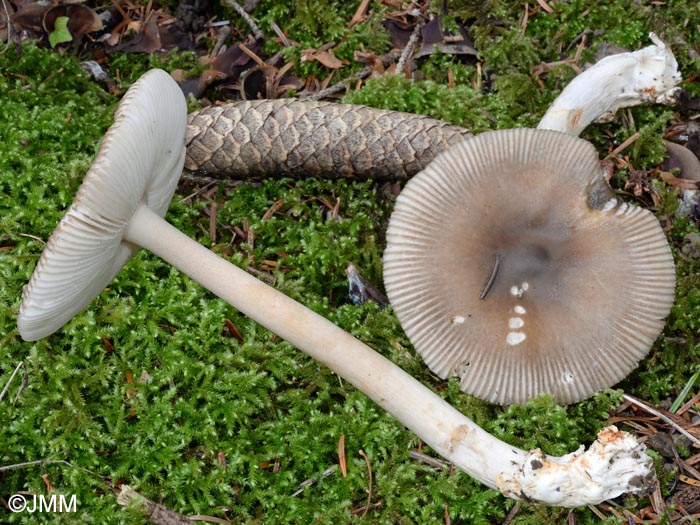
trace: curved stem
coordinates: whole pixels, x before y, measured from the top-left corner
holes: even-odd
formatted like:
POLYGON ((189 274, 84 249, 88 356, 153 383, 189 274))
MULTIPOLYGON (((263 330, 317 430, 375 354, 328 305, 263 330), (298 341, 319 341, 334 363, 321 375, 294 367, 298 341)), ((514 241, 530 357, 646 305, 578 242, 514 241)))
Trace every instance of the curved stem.
POLYGON ((326 319, 221 258, 182 233, 142 204, 135 213, 125 235, 126 240, 149 250, 177 268, 245 314, 288 341, 351 383, 416 434, 437 452, 479 481, 512 497, 530 499, 563 506, 575 506, 602 501, 629 490, 638 490, 631 479, 649 476, 650 459, 640 453, 641 448, 628 434, 608 435, 600 450, 579 451, 562 458, 549 458, 537 451, 525 452, 496 439, 393 363, 326 319), (610 471, 623 466, 623 475, 610 476, 610 471), (598 454, 604 473, 596 472, 598 454), (611 452, 619 456, 617 463, 609 461, 611 452))
POLYGON ((592 121, 613 113, 620 108, 634 106, 646 102, 668 103, 671 99, 681 78, 676 61, 671 51, 653 32, 650 37, 654 44, 634 52, 622 53, 604 58, 574 78, 554 101, 538 125, 538 129, 549 129, 563 132, 578 136, 592 121))

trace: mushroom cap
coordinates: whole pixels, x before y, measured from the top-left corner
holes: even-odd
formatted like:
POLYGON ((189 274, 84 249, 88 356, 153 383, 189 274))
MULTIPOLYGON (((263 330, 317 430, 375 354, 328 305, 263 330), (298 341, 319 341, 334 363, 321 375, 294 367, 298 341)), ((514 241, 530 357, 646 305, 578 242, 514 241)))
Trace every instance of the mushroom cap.
POLYGON ((123 234, 136 207, 143 202, 162 217, 166 212, 180 177, 185 155, 184 139, 186 130, 187 111, 184 96, 175 81, 164 71, 155 69, 146 73, 130 87, 117 109, 114 122, 105 135, 98 153, 83 181, 72 204, 51 235, 29 282, 24 288, 18 320, 18 328, 23 339, 31 341, 50 335, 88 305, 107 285, 139 248, 123 240, 123 234))
POLYGON ((662 329, 674 298, 675 270, 669 246, 657 220, 650 212, 616 199, 604 179, 596 151, 588 142, 572 136, 548 130, 515 129, 484 133, 453 146, 407 183, 399 197, 389 224, 384 262, 384 280, 389 299, 408 337, 429 367, 442 378, 458 376, 464 391, 496 404, 521 404, 544 392, 564 404, 578 401, 623 379, 645 355, 662 329))

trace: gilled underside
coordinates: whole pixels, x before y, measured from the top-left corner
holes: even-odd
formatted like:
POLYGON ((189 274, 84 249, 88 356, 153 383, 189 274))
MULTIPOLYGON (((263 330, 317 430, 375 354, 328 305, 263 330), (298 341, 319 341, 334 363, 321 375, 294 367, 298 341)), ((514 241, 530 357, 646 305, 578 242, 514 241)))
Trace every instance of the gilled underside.
POLYGON ((458 376, 465 391, 494 403, 522 403, 544 392, 564 403, 576 402, 623 379, 646 353, 662 328, 673 299, 675 276, 669 249, 656 219, 648 212, 613 199, 589 198, 591 191, 600 192, 602 177, 594 149, 583 141, 557 133, 528 130, 513 130, 484 134, 469 140, 438 159, 410 182, 400 196, 390 224, 385 262, 385 281, 389 297, 406 332, 429 367, 442 377, 458 376), (600 205, 600 209, 590 207, 591 200, 600 205), (515 152, 509 159, 506 150, 515 152))

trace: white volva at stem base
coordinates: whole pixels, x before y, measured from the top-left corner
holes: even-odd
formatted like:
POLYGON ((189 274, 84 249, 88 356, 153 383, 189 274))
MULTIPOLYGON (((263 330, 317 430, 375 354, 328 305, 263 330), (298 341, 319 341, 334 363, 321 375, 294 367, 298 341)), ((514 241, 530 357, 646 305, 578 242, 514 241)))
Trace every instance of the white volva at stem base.
POLYGON ((618 109, 637 105, 648 102, 667 103, 671 101, 681 78, 675 58, 670 50, 655 34, 651 33, 650 37, 654 44, 634 52, 622 53, 604 58, 577 76, 567 85, 548 110, 538 125, 538 129, 550 129, 578 136, 593 121, 613 113, 618 109))
POLYGON ((551 458, 538 451, 524 452, 493 437, 397 366, 331 322, 221 258, 182 233, 144 205, 135 212, 125 236, 126 240, 149 250, 182 271, 240 311, 283 338, 351 383, 412 431, 437 452, 479 481, 512 497, 571 507, 600 502, 626 492, 640 490, 650 477, 651 461, 643 452, 644 448, 629 435, 613 428, 604 430, 588 452, 579 451, 560 458, 551 458))

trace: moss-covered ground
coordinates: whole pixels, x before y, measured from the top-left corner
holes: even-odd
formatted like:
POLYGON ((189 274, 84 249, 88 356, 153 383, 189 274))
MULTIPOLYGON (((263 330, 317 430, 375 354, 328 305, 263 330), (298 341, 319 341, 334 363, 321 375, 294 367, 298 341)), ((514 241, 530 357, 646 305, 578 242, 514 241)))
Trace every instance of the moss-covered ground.
MULTIPOLYGON (((22 291, 52 230, 73 197, 119 100, 86 77, 76 56, 25 45, 19 57, 12 48, 0 56, 0 392, 19 363, 23 363, 0 403, 0 498, 22 492, 46 494, 49 484, 56 493, 78 496, 76 514, 12 514, 0 506, 0 523, 145 524, 140 510, 119 507, 109 487, 127 483, 146 497, 185 515, 205 515, 245 524, 371 523, 376 524, 502 524, 514 503, 457 471, 435 469, 408 456, 421 446, 417 438, 347 383, 239 313, 152 255, 140 252, 89 308, 51 337, 31 344, 20 340, 15 324, 22 291), (338 443, 343 435, 348 477, 337 470, 321 480, 321 474, 338 462, 338 443), (6 469, 10 466, 44 459, 60 461, 6 469), (295 496, 302 481, 316 481, 295 496)), ((390 197, 370 182, 306 181, 266 181, 258 185, 198 187, 183 184, 166 217, 182 231, 243 267, 273 268, 274 286, 332 320, 394 361, 489 431, 515 445, 562 455, 591 440, 620 400, 620 390, 602 393, 587 401, 564 408, 543 397, 523 407, 499 408, 463 395, 455 382, 442 382, 423 367, 390 309, 349 304, 343 270, 351 260, 373 283, 380 285, 384 229, 393 205, 390 197), (229 242, 236 227, 254 232, 253 246, 229 242), (215 240, 209 223, 212 205, 217 207, 215 240), (269 220, 264 214, 279 200, 285 201, 269 220)), ((648 44, 647 33, 653 30, 672 45, 691 96, 699 96, 700 7, 689 1, 551 2, 552 14, 532 2, 524 25, 525 1, 449 2, 452 15, 469 21, 481 67, 436 54, 422 64, 423 83, 392 76, 371 80, 345 100, 432 115, 478 130, 534 125, 575 71, 565 64, 533 76, 536 66, 574 56, 580 34, 589 35, 580 61, 592 60, 601 42, 634 48, 648 44), (448 68, 456 85, 448 88, 448 68)), ((678 269, 677 299, 665 329, 647 359, 619 388, 654 403, 675 397, 700 366, 700 263, 682 256, 678 249, 685 234, 699 230, 695 222, 670 216, 676 194, 657 182, 662 201, 656 209, 666 222, 678 269)), ((265 2, 255 12, 265 32, 273 19, 306 47, 316 47, 332 39, 343 43, 337 55, 351 62, 353 45, 384 53, 391 46, 375 19, 351 31, 344 28, 360 2, 334 3, 329 10, 312 1, 265 2)), ((641 136, 626 153, 636 170, 652 169, 661 159, 662 134, 679 108, 637 107, 611 123, 589 127, 584 134, 604 154, 637 131, 641 136)), ((194 57, 171 54, 160 58, 125 55, 110 58, 125 87, 148 67, 195 68, 194 57)), ((569 510, 524 505, 510 523, 597 523, 600 519, 588 509, 569 510)), ((647 505, 648 500, 632 498, 617 502, 634 510, 647 505)), ((627 173, 620 169, 612 181, 622 195, 627 173)), ((301 76, 320 73, 307 63, 296 72, 301 76)), ((628 199, 649 207, 651 199, 626 194, 628 199)))

